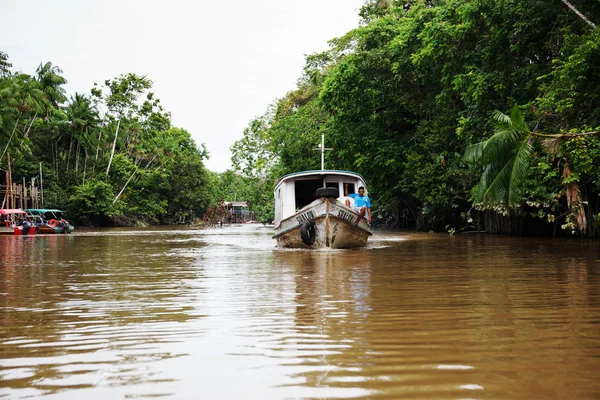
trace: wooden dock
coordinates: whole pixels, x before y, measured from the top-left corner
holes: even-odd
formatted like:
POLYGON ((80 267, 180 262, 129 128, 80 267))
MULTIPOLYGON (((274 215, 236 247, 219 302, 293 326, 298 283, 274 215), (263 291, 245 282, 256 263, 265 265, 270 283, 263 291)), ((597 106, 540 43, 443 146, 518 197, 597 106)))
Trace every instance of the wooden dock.
POLYGON ((24 210, 28 208, 43 208, 43 190, 36 185, 35 178, 31 179, 31 183, 27 184, 24 177, 22 183, 14 183, 12 179, 12 174, 9 157, 8 166, 8 170, 5 171, 0 168, 0 209, 14 209, 19 208, 24 210))

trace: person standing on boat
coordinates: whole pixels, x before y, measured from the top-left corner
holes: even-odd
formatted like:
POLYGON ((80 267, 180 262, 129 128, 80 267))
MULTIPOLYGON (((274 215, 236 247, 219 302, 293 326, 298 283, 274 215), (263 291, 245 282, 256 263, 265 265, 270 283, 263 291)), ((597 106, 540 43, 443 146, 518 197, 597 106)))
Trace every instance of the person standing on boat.
MULTIPOLYGON (((354 201, 354 205, 353 209, 359 214, 356 224, 358 224, 365 215, 366 212, 368 219, 368 223, 371 224, 372 220, 371 209, 371 205, 369 197, 365 195, 365 188, 361 186, 358 191, 358 193, 347 193, 348 189, 346 184, 345 189, 346 192, 345 195, 351 197, 354 201)), ((346 206, 352 208, 349 200, 346 200, 346 206)))

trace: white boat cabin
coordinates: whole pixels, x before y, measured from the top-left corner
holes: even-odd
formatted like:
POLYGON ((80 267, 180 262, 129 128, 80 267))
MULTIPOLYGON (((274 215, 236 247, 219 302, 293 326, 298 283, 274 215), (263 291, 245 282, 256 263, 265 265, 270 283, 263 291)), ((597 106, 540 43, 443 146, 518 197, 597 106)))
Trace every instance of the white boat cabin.
POLYGON ((277 184, 274 191, 275 213, 274 223, 276 228, 280 225, 281 221, 292 216, 299 210, 308 205, 315 200, 315 193, 317 189, 327 187, 338 188, 340 196, 338 200, 343 202, 345 198, 345 188, 347 184, 348 194, 357 193, 360 186, 366 187, 364 179, 360 174, 349 171, 335 170, 315 170, 313 171, 306 171, 289 174, 283 177, 277 184))

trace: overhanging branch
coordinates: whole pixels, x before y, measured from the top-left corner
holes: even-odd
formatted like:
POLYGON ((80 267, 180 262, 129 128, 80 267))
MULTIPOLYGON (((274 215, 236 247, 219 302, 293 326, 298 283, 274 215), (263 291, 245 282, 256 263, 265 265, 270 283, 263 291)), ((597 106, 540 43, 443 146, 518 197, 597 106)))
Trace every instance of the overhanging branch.
POLYGON ((600 131, 592 131, 590 132, 571 133, 561 134, 540 134, 542 133, 531 132, 532 135, 540 137, 551 138, 561 138, 576 137, 580 136, 593 135, 600 134, 600 131))
POLYGON ((561 1, 574 12, 594 29, 596 28, 596 25, 592 22, 576 8, 568 1, 567 0, 563 0, 561 1))

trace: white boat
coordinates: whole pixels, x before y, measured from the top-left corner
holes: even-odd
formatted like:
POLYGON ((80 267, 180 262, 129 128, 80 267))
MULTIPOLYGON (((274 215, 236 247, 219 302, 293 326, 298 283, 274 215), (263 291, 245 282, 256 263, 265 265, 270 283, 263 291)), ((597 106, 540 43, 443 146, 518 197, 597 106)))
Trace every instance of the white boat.
POLYGON ((275 201, 275 238, 279 247, 294 248, 329 248, 340 249, 364 247, 367 243, 368 237, 372 235, 367 219, 367 214, 359 221, 359 214, 351 207, 346 206, 346 200, 352 200, 344 195, 347 188, 349 194, 358 192, 359 187, 366 187, 364 179, 360 174, 354 172, 337 170, 315 170, 295 173, 284 176, 277 184, 274 191, 275 201))

